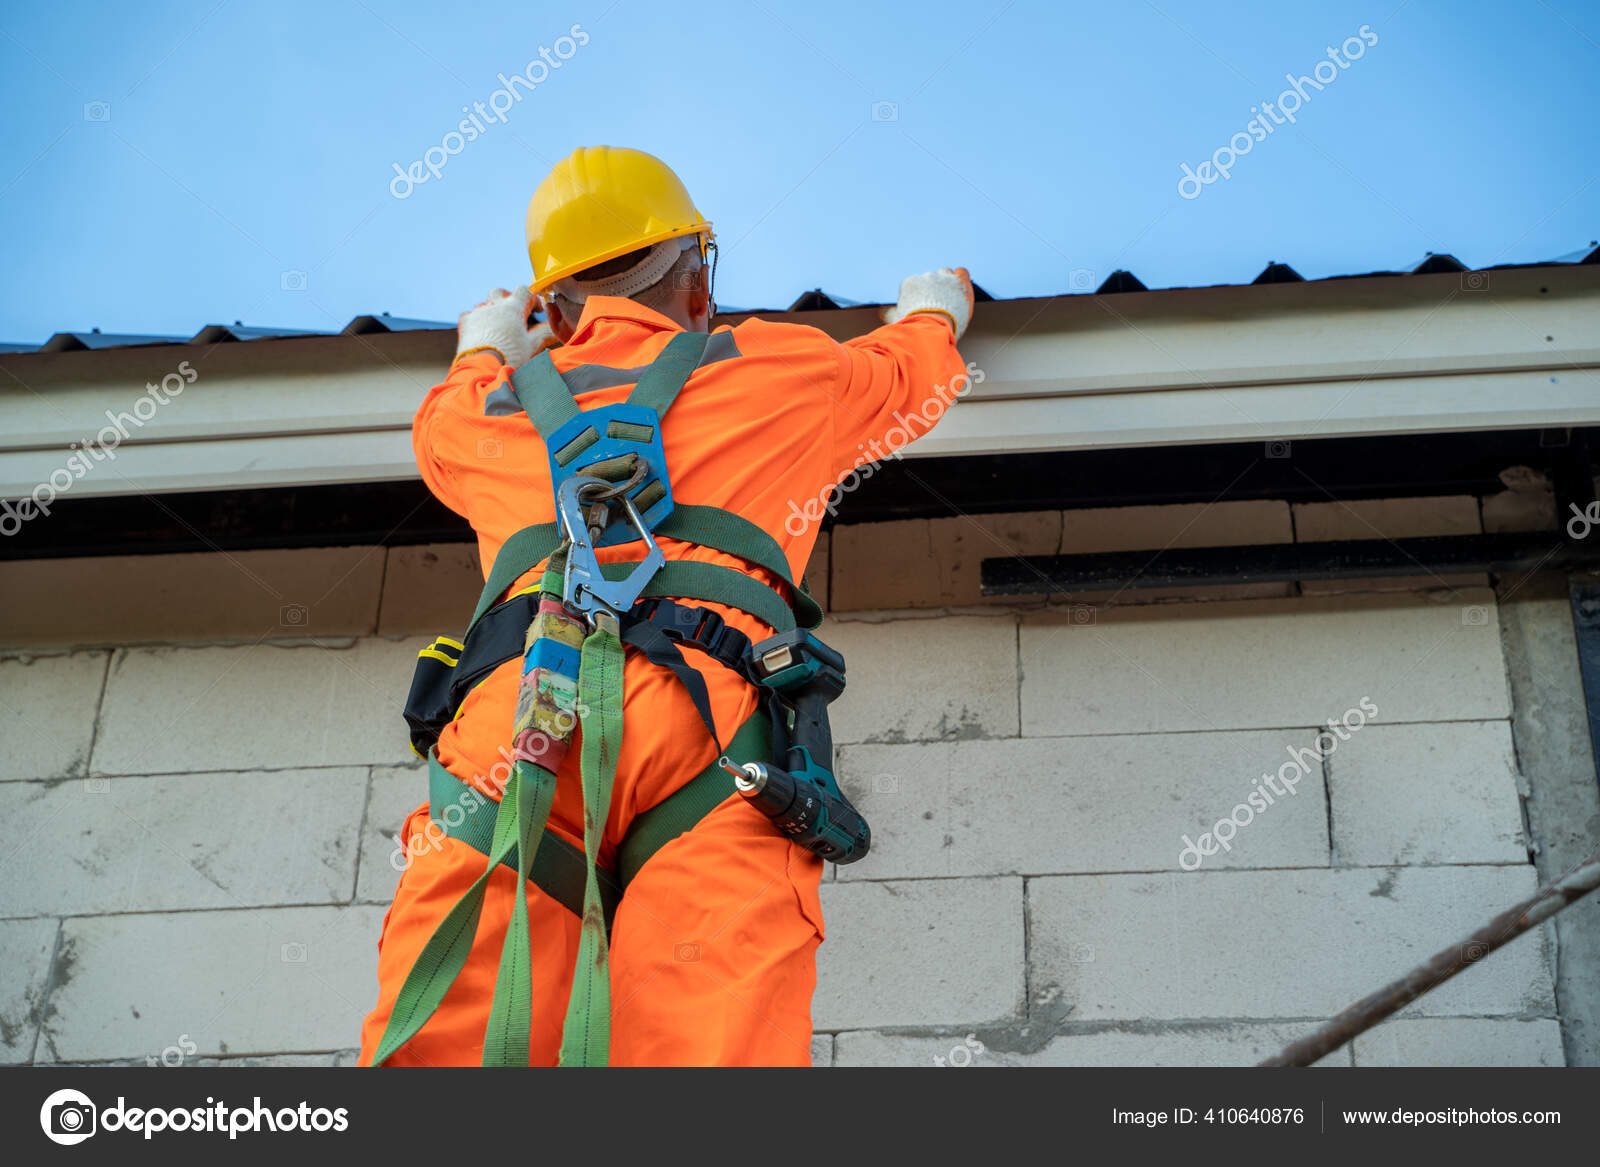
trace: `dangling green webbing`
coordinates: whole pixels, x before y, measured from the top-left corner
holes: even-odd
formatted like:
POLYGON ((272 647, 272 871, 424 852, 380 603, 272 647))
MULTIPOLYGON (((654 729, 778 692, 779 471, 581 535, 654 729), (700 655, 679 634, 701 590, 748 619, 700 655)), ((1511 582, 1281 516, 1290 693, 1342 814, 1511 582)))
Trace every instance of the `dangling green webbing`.
MULTIPOLYGON (((447 994, 471 954, 490 878, 507 856, 514 854, 519 890, 502 954, 483 1052, 483 1065, 528 1064, 528 1032, 531 1025, 531 931, 526 912, 526 878, 547 823, 555 787, 555 775, 544 768, 519 759, 513 766, 499 803, 486 869, 453 906, 429 938, 399 990, 387 1026, 370 1065, 379 1066, 420 1031, 447 994), (528 1017, 518 1037, 514 1021, 518 1012, 528 1017), (521 1062, 514 1060, 520 1047, 521 1062)), ((558 554, 546 572, 540 588, 561 588, 561 558, 558 554)))
POLYGON ((609 949, 597 875, 597 856, 608 815, 623 729, 624 650, 620 640, 602 626, 586 637, 582 650, 579 681, 581 738, 580 771, 583 790, 586 878, 581 928, 572 989, 564 1022, 559 1065, 604 1066, 608 1062, 610 1026, 609 949))
POLYGON ((383 1036, 370 1064, 381 1065, 420 1030, 442 1001, 470 956, 490 876, 505 858, 517 850, 519 863, 535 849, 531 843, 533 810, 518 768, 514 767, 497 812, 490 860, 484 872, 445 916, 424 947, 400 989, 383 1036), (525 830, 529 836, 528 844, 521 838, 525 830))
MULTIPOLYGON (((490 878, 507 857, 514 854, 519 890, 503 945, 483 1050, 483 1066, 528 1066, 532 1011, 532 933, 527 911, 527 876, 546 829, 556 787, 556 775, 544 767, 518 759, 502 793, 485 871, 450 910, 425 945, 402 985, 371 1065, 380 1065, 420 1031, 442 1001, 470 956, 490 878)), ((580 769, 584 815, 585 886, 578 953, 560 1052, 561 1065, 605 1065, 608 1057, 610 1017, 608 940, 597 866, 598 850, 608 816, 622 734, 624 651, 621 641, 602 627, 584 638, 578 683, 581 734, 580 769)), ((541 593, 560 598, 562 557, 558 553, 542 580, 541 593)))
MULTIPOLYGON (((542 766, 519 760, 513 767, 511 778, 501 802, 501 818, 507 801, 512 803, 517 855, 517 889, 512 914, 503 945, 489 1018, 486 1026, 482 1059, 483 1066, 528 1066, 532 1011, 531 928, 527 908, 526 881, 538 844, 546 828, 555 792, 556 776, 542 766)), ((495 870, 499 863, 491 855, 485 878, 495 870)))

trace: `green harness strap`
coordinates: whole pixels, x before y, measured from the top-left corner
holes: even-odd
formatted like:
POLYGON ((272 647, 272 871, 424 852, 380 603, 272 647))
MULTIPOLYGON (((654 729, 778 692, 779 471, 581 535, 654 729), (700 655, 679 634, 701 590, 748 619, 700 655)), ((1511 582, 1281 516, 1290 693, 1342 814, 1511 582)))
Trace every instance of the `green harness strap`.
MULTIPOLYGON (((494 853, 493 838, 496 814, 485 812, 495 801, 447 769, 437 758, 436 751, 428 751, 429 815, 443 835, 464 843, 487 856, 494 853)), ((546 833, 538 843, 527 879, 576 915, 581 915, 584 886, 584 852, 555 833, 546 833)), ((608 915, 614 911, 615 901, 620 898, 621 886, 612 872, 602 872, 602 893, 609 895, 608 915)), ((518 858, 510 853, 500 861, 508 870, 517 871, 518 858)))
MULTIPOLYGON (((688 831, 736 791, 732 776, 722 769, 715 757, 696 777, 648 810, 636 815, 627 833, 619 845, 616 859, 617 879, 624 888, 633 880, 647 861, 666 844, 688 831)), ((735 764, 750 761, 765 762, 773 756, 771 719, 765 707, 759 708, 740 726, 723 751, 735 764)))
POLYGON ((468 633, 515 581, 549 556, 562 542, 556 523, 552 522, 523 527, 507 539, 497 554, 476 608, 467 626, 468 633))
MULTIPOLYGON (((604 627, 597 627, 583 642, 578 686, 581 733, 580 773, 583 792, 586 878, 577 958, 559 1054, 559 1065, 602 1066, 608 1063, 610 1031, 609 947, 597 876, 598 851, 607 820, 623 731, 624 648, 620 640, 604 627)), ((531 1025, 531 1006, 523 1026, 531 1025)), ((525 1051, 521 1061, 513 1064, 528 1065, 525 1051)))
POLYGON ((627 405, 648 407, 663 419, 694 371, 698 367, 710 338, 710 333, 683 332, 674 336, 642 374, 626 400, 627 405))
MULTIPOLYGON (((764 530, 735 513, 714 507, 680 503, 657 527, 655 534, 709 547, 740 558, 770 571, 790 586, 793 602, 786 629, 736 599, 713 595, 685 596, 727 603, 750 612, 780 632, 796 626, 815 629, 823 616, 804 579, 796 588, 787 559, 774 539, 764 530)), ((469 625, 468 632, 514 582, 553 552, 561 541, 555 522, 525 527, 508 538, 496 557, 469 625)), ((733 569, 707 564, 749 581, 786 609, 791 607, 768 588, 733 569)))
POLYGON ((721 508, 681 503, 658 525, 655 533, 686 542, 706 546, 740 558, 767 570, 784 582, 790 588, 794 621, 800 626, 811 629, 821 624, 823 613, 811 594, 807 580, 802 576, 797 586, 786 556, 775 539, 762 528, 739 515, 721 508))
MULTIPOLYGON (((532 1018, 532 935, 525 894, 515 894, 511 920, 505 934, 484 1041, 481 1064, 485 1066, 527 1066, 529 1062, 529 1034, 532 1018)), ((556 776, 544 767, 519 760, 513 767, 511 781, 502 797, 501 818, 507 803, 513 804, 511 819, 516 841, 518 890, 526 883, 534 856, 545 832, 556 789, 556 776)), ((486 867, 486 875, 494 872, 499 863, 492 855, 486 867)))
MULTIPOLYGON (((546 349, 516 370, 510 379, 513 393, 541 436, 548 437, 582 412, 546 349)), ((649 407, 663 418, 689 377, 698 366, 710 334, 684 331, 673 336, 662 351, 644 371, 626 400, 627 404, 649 407)))

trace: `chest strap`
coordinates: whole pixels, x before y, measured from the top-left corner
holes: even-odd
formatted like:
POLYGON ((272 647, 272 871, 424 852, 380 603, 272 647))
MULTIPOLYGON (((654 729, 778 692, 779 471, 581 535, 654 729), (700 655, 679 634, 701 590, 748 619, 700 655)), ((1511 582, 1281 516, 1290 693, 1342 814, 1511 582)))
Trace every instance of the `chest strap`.
MULTIPOLYGON (((792 601, 743 573, 711 564, 729 576, 742 578, 752 587, 742 587, 730 580, 720 587, 725 594, 700 594, 684 596, 739 607, 780 632, 798 626, 813 630, 821 623, 822 613, 803 578, 796 587, 787 558, 774 538, 757 525, 732 512, 714 507, 679 503, 655 529, 656 535, 712 548, 766 569, 788 585, 792 601), (759 589, 770 600, 762 600, 752 588, 759 589)), ((552 522, 528 526, 509 536, 497 554, 468 628, 468 633, 514 583, 544 561, 562 542, 556 524, 552 522)), ((646 595, 682 594, 648 589, 646 595)), ((724 577, 700 576, 703 581, 724 577)))

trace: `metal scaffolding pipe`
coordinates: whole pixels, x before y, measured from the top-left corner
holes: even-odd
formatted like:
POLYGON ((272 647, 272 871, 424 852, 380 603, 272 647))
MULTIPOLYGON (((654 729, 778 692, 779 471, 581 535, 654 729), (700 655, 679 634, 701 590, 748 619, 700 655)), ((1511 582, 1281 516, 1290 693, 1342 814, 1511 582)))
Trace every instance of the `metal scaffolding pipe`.
POLYGON ((1459 943, 1441 951, 1404 976, 1350 1006, 1313 1033, 1288 1045, 1281 1053, 1258 1064, 1265 1066, 1305 1067, 1311 1065, 1502 946, 1545 921, 1600 887, 1600 853, 1595 854, 1565 875, 1493 919, 1459 943))

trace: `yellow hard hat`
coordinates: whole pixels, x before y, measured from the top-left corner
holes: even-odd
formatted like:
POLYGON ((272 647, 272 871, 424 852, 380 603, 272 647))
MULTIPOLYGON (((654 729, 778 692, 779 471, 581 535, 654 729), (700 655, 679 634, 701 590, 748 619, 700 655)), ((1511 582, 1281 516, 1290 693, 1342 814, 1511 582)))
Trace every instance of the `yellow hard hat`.
POLYGON ((631 251, 670 239, 696 234, 711 237, 711 224, 700 215, 679 177, 655 156, 634 149, 597 146, 580 148, 557 164, 536 190, 527 209, 526 234, 534 277, 530 287, 536 294, 561 279, 631 251))

